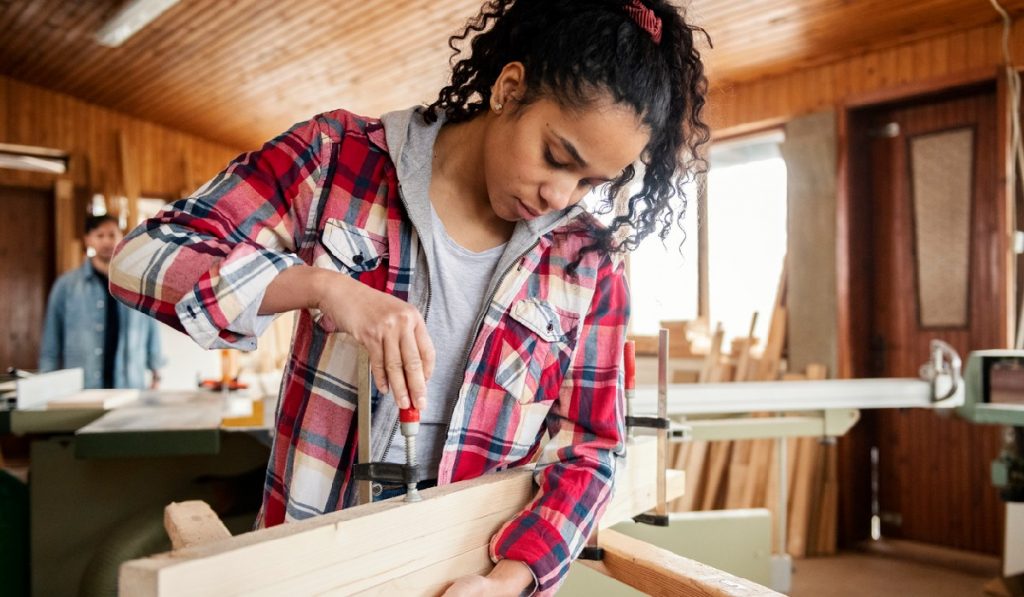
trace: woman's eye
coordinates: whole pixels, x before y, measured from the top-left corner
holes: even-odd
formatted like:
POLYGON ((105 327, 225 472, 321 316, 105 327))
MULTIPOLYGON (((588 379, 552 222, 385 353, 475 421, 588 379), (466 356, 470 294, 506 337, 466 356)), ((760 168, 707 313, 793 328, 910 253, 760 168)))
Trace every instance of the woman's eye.
POLYGON ((563 169, 567 167, 567 164, 561 163, 556 160, 551 152, 549 148, 545 147, 544 152, 544 156, 545 160, 550 166, 554 168, 563 169))

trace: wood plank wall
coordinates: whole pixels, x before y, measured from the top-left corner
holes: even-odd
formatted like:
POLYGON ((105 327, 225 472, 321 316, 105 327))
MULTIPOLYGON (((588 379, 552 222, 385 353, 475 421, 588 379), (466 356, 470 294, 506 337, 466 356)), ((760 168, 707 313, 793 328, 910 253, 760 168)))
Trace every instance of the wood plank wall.
MULTIPOLYGON (((869 101, 872 96, 897 90, 986 71, 994 78, 997 66, 1003 62, 1001 46, 1002 26, 987 25, 911 41, 891 47, 874 50, 782 75, 738 83, 717 83, 712 79, 707 116, 718 137, 780 124, 796 116, 826 109, 832 106, 869 101)), ((1021 20, 1016 20, 1011 41, 1011 51, 1015 65, 1024 57, 1024 27, 1021 20)))
MULTIPOLYGON (((183 190, 191 190, 220 170, 242 150, 174 130, 75 99, 69 96, 0 76, 0 143, 40 146, 62 150, 70 155, 69 175, 78 193, 102 192, 106 189, 117 189, 121 178, 121 166, 118 154, 118 133, 123 132, 129 147, 135 150, 139 167, 139 189, 144 196, 169 199, 178 197, 183 190)), ((54 176, 0 169, 0 185, 40 188, 53 188, 54 176)))

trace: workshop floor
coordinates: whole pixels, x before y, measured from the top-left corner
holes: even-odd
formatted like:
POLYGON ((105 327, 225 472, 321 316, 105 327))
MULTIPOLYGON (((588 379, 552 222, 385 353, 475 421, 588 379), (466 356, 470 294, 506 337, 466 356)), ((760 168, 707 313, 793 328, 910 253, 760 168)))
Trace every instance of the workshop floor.
POLYGON ((985 595, 983 585, 993 579, 999 571, 999 561, 996 557, 917 546, 906 542, 897 542, 897 548, 890 549, 891 545, 878 549, 842 552, 836 557, 810 558, 796 561, 790 597, 918 597, 968 597, 985 595))

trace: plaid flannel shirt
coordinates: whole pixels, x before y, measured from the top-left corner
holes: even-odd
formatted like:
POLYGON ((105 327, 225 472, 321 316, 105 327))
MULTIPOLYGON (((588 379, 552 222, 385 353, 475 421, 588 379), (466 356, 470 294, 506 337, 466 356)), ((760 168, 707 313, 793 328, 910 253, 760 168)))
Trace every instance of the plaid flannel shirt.
MULTIPOLYGON (((524 561, 534 573, 540 594, 553 594, 610 500, 616 459, 624 451, 624 410, 620 364, 628 311, 628 293, 621 259, 588 252, 573 278, 563 271, 589 241, 581 214, 542 236, 501 276, 471 348, 437 476, 441 485, 528 463, 541 451, 535 471, 538 493, 519 515, 501 527, 490 543, 491 558, 524 561)), ((241 155, 193 195, 174 203, 130 233, 119 246, 111 268, 111 289, 121 301, 183 331, 204 347, 251 349, 272 318, 255 315, 267 287, 283 269, 304 263, 345 273, 374 288, 407 301, 421 245, 407 217, 381 120, 363 118, 338 110, 297 125, 256 151, 241 155)), ((348 335, 323 328, 315 313, 301 312, 281 388, 273 446, 266 478, 261 524, 270 526, 351 506, 355 492, 350 474, 357 455, 355 416, 357 344, 348 335)))

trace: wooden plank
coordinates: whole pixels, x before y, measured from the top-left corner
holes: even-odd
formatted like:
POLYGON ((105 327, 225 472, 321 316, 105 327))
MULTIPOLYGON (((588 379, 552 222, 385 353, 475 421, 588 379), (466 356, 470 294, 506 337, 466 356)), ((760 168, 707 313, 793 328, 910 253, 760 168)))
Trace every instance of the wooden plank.
POLYGON ((722 323, 719 322, 712 337, 712 342, 708 353, 705 358, 698 380, 701 384, 717 380, 721 373, 721 349, 724 336, 724 329, 722 323))
MULTIPOLYGON (((802 557, 815 551, 817 543, 817 534, 811 534, 811 529, 818 529, 818 510, 816 497, 820 495, 819 485, 822 477, 817 473, 821 451, 818 438, 798 438, 796 442, 795 465, 793 469, 791 486, 787 551, 794 557, 802 557)), ((810 380, 824 380, 827 372, 824 364, 812 363, 806 367, 806 377, 810 380)))
POLYGON ((69 177, 61 177, 54 182, 54 202, 55 206, 54 221, 54 231, 56 244, 55 259, 56 271, 58 275, 68 271, 78 266, 80 261, 80 241, 75 233, 76 229, 74 218, 78 215, 74 207, 74 194, 73 183, 69 177))
MULTIPOLYGON (((805 448, 814 452, 814 459, 817 464, 811 482, 811 491, 810 510, 806 526, 805 555, 831 555, 835 553, 836 547, 838 516, 838 480, 837 476, 838 460, 837 445, 834 438, 829 438, 823 442, 808 443, 805 448)), ((809 380, 821 380, 827 378, 827 370, 823 364, 813 363, 807 366, 806 373, 809 380)))
POLYGON ((691 511, 696 509, 700 503, 700 497, 699 488, 706 484, 706 477, 705 468, 707 460, 707 455, 710 443, 702 441, 703 442, 695 442, 689 458, 687 466, 684 470, 686 473, 686 492, 683 497, 685 500, 685 511, 691 511))
POLYGON ((120 189, 127 201, 127 229, 131 231, 138 223, 138 200, 141 194, 137 149, 131 145, 124 129, 118 131, 117 142, 120 166, 120 189))
POLYGON ((733 442, 711 442, 708 458, 706 479, 703 490, 703 497, 700 510, 711 510, 721 508, 724 496, 725 475, 726 467, 729 460, 733 442))
POLYGON ((206 502, 197 500, 182 502, 174 502, 165 507, 164 516, 164 525, 172 544, 173 549, 180 549, 191 546, 207 544, 231 538, 231 534, 217 515, 206 502))
POLYGON ((771 381, 776 379, 783 349, 785 345, 787 320, 786 300, 787 278, 788 268, 786 264, 788 260, 784 260, 777 289, 775 303, 763 353, 761 359, 761 363, 756 375, 756 380, 763 381, 771 381))
POLYGON ((87 389, 64 396, 53 398, 46 403, 46 409, 98 409, 107 410, 127 405, 138 401, 142 390, 134 389, 87 389))
POLYGON ((727 475, 724 506, 727 510, 747 507, 746 501, 752 473, 751 462, 753 452, 754 442, 750 440, 732 441, 733 445, 727 475))
POLYGON ((582 561, 584 565, 618 580, 648 595, 672 597, 723 597, 772 596, 781 594, 751 581, 730 574, 613 530, 606 530, 599 535, 599 543, 606 553, 602 562, 582 561))
POLYGON ((820 497, 818 501, 816 535, 808 540, 814 544, 811 554, 817 556, 832 555, 836 553, 837 526, 838 512, 837 445, 833 437, 819 447, 819 457, 821 464, 821 478, 820 497))
POLYGON ((794 480, 792 493, 790 494, 789 525, 787 537, 787 552, 794 557, 803 557, 807 552, 807 538, 809 519, 811 511, 811 499, 813 475, 817 452, 817 438, 798 438, 796 449, 796 464, 793 472, 794 480))
POLYGON ((772 470, 776 463, 775 452, 775 439, 761 439, 753 440, 751 464, 751 478, 746 489, 742 502, 746 508, 761 507, 767 507, 769 487, 773 486, 772 479, 772 470))
MULTIPOLYGON (((486 564, 488 542, 498 528, 521 511, 535 494, 532 469, 525 467, 422 491, 423 502, 405 504, 400 498, 367 504, 302 521, 239 535, 212 545, 201 545, 126 563, 121 567, 120 588, 122 595, 170 595, 279 594, 300 595, 338 591, 349 593, 390 590, 388 582, 410 587, 408 594, 429 594, 429 589, 464 574, 480 572, 480 564, 486 564), (409 574, 416 578, 415 587, 410 581, 409 574)), ((640 437, 629 449, 628 464, 617 472, 615 495, 599 525, 604 528, 652 508, 656 505, 656 440, 640 437)), ((686 482, 683 473, 669 470, 668 495, 671 500, 682 494, 686 482)))

